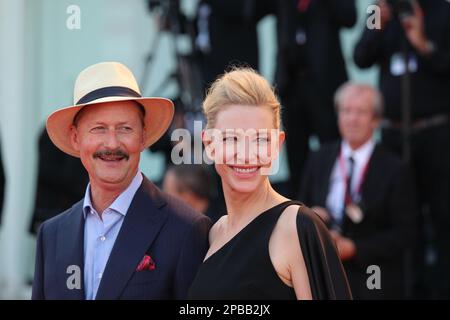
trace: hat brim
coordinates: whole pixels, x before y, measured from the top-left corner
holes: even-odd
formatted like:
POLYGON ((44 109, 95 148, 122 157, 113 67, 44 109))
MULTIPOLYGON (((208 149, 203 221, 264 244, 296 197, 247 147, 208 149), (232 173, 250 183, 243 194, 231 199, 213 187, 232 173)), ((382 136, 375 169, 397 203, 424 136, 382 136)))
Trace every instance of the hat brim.
POLYGON ((141 104, 145 110, 145 115, 144 122, 146 129, 144 140, 145 149, 157 141, 167 130, 171 123, 174 113, 174 106, 172 101, 164 98, 146 97, 107 97, 92 101, 88 103, 84 104, 66 107, 53 112, 48 118, 46 124, 46 129, 51 140, 59 149, 68 154, 75 157, 80 157, 79 152, 73 148, 71 141, 71 129, 75 115, 85 106, 101 104, 109 102, 122 101, 135 101, 141 104))

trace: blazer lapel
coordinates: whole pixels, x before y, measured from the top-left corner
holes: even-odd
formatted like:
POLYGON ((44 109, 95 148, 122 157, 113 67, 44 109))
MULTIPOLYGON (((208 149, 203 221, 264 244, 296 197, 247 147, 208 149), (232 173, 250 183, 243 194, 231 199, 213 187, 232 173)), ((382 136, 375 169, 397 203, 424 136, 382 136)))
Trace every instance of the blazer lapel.
POLYGON ((319 182, 321 186, 321 191, 320 193, 321 197, 319 203, 324 207, 326 207, 326 200, 329 192, 331 176, 336 160, 338 156, 341 144, 341 141, 338 141, 331 146, 328 156, 324 158, 323 171, 321 175, 321 179, 319 182))
POLYGON ((145 177, 134 198, 126 215, 122 226, 114 245, 105 269, 103 275, 96 297, 97 300, 106 299, 118 299, 137 266, 147 250, 156 237, 167 218, 166 214, 159 209, 166 204, 160 191, 145 177))
MULTIPOLYGON (((384 167, 384 165, 381 156, 380 158, 380 153, 382 153, 381 145, 376 145, 371 156, 368 169, 361 188, 361 201, 363 206, 369 200, 367 195, 372 195, 377 194, 378 191, 373 188, 379 188, 380 184, 378 180, 382 177, 382 175, 383 169, 378 169, 384 167)), ((364 214, 368 213, 365 210, 364 214)))
POLYGON ((56 257, 56 265, 58 284, 61 290, 61 299, 76 299, 81 300, 85 299, 84 286, 84 220, 82 210, 83 201, 80 201, 72 207, 70 212, 65 220, 61 222, 57 230, 56 257), (81 288, 70 289, 67 282, 71 283, 73 282, 68 278, 72 275, 76 276, 76 272, 80 272, 79 277, 81 288))

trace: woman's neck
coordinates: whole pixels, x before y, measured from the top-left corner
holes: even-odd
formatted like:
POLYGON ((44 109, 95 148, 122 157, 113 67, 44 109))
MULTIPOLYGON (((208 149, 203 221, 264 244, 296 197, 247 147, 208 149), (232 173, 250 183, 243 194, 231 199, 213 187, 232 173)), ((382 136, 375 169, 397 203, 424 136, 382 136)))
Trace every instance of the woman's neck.
POLYGON ((233 190, 229 185, 223 185, 224 195, 228 214, 227 221, 228 228, 239 228, 254 219, 258 215, 264 211, 284 201, 289 200, 276 192, 272 187, 268 179, 265 179, 263 186, 250 193, 244 193, 233 190))

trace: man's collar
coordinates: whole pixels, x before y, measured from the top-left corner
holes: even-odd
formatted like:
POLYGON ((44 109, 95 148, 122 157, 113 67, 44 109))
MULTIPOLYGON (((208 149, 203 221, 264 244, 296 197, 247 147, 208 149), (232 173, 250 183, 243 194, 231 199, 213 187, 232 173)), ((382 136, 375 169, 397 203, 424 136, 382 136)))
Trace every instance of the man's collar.
POLYGON ((342 155, 344 159, 348 159, 351 155, 357 163, 365 163, 370 157, 375 147, 375 141, 371 138, 356 150, 352 150, 348 142, 345 140, 342 141, 341 148, 342 155))
MULTIPOLYGON (((139 170, 131 182, 128 186, 114 201, 109 207, 111 209, 125 216, 127 212, 133 198, 136 192, 140 186, 143 180, 142 174, 139 170)), ((91 199, 90 190, 90 182, 86 189, 83 205, 83 209, 84 219, 87 215, 92 210, 94 210, 91 199)))

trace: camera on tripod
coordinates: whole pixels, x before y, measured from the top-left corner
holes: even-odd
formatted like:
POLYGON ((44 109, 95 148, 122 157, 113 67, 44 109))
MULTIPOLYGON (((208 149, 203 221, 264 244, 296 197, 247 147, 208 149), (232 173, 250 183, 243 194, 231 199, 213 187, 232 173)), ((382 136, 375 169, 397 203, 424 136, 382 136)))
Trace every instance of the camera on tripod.
POLYGON ((387 0, 388 3, 391 7, 393 11, 394 15, 395 15, 401 20, 408 18, 414 15, 414 4, 415 0, 387 0))
POLYGON ((160 17, 160 29, 167 31, 179 33, 185 33, 187 28, 187 19, 185 15, 181 12, 180 7, 180 0, 147 0, 148 8, 150 12, 156 12, 160 17))
POLYGON ((201 105, 203 95, 201 74, 196 57, 192 51, 194 40, 193 32, 194 30, 194 24, 183 11, 180 4, 180 0, 147 0, 149 12, 156 15, 156 20, 158 24, 158 28, 145 63, 141 84, 141 88, 145 88, 147 83, 145 80, 149 78, 154 61, 155 52, 157 52, 160 38, 163 33, 168 33, 172 42, 172 50, 175 66, 171 73, 156 87, 154 95, 159 95, 161 90, 165 88, 169 82, 175 81, 179 90, 178 97, 172 98, 180 101, 177 105, 177 111, 181 111, 185 114, 192 113, 202 114, 201 105), (191 45, 187 46, 187 39, 191 45))

